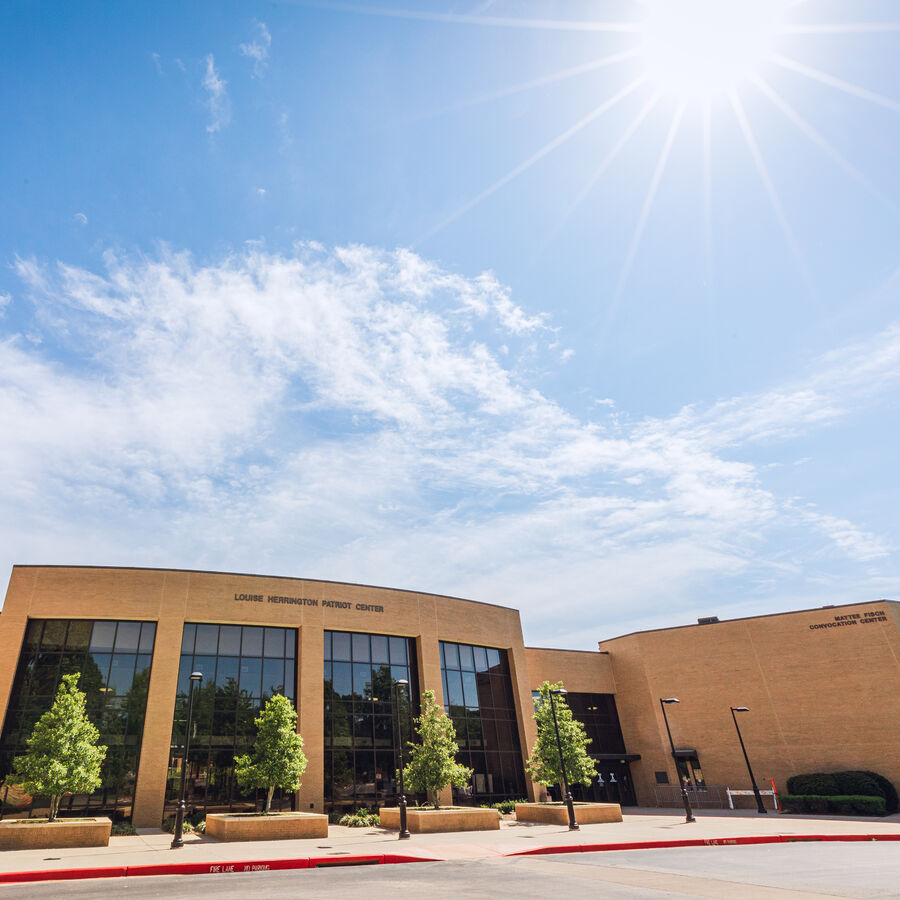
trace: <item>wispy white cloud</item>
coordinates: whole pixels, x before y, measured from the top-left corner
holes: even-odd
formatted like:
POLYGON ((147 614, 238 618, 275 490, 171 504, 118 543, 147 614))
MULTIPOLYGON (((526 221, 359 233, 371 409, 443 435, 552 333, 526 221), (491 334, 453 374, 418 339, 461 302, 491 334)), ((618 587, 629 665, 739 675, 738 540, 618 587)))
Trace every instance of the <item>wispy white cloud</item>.
POLYGON ((75 221, 82 225, 86 225, 88 222, 88 218, 85 214, 81 212, 77 212, 73 217, 75 221))
POLYGON ((15 267, 34 303, 35 320, 27 326, 48 339, 35 345, 16 333, 0 344, 0 414, 18 427, 0 432, 1 497, 9 514, 0 526, 0 541, 19 560, 128 563, 253 570, 391 584, 457 594, 522 607, 530 633, 585 646, 613 614, 651 622, 663 609, 693 611, 701 594, 738 577, 761 597, 776 593, 786 579, 813 580, 831 556, 869 567, 890 553, 889 541, 865 527, 776 492, 765 484, 766 467, 746 461, 747 450, 832 426, 860 404, 897 388, 900 328, 816 360, 804 378, 769 392, 685 408, 670 417, 635 419, 601 408, 596 419, 581 418, 536 388, 537 374, 559 357, 558 336, 545 316, 521 309, 492 274, 464 278, 412 253, 351 246, 328 251, 311 242, 288 257, 253 248, 217 263, 199 265, 189 255, 167 252, 154 257, 107 257, 105 272, 18 259, 15 267), (577 640, 560 625, 559 603, 584 625, 577 640), (800 548, 786 555, 784 537, 801 534, 800 548))
POLYGON ((210 117, 206 128, 209 133, 216 133, 229 124, 231 117, 231 105, 227 90, 227 82, 221 78, 215 67, 215 62, 213 54, 209 54, 205 59, 205 70, 202 85, 207 95, 206 103, 210 117))
POLYGON ((268 63, 268 58, 272 40, 270 32, 264 22, 255 21, 253 27, 253 36, 249 43, 240 43, 240 53, 253 61, 253 72, 255 77, 263 77, 268 63))

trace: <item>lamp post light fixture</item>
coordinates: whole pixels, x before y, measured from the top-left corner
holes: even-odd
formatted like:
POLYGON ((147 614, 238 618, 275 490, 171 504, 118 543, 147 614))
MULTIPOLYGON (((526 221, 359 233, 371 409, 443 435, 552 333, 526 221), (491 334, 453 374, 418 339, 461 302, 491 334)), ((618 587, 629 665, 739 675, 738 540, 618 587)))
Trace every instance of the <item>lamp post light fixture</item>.
POLYGON ((555 707, 554 696, 567 694, 566 689, 562 688, 549 691, 552 716, 554 725, 555 733, 559 756, 569 822, 568 827, 570 831, 579 830, 579 826, 576 820, 575 815, 573 800, 569 787, 562 748, 555 707))
POLYGON ((759 814, 768 814, 766 810, 751 767, 749 759, 742 737, 736 715, 736 712, 746 712, 750 709, 746 707, 734 707, 730 707, 735 726, 750 778, 754 795, 756 800, 759 814))
POLYGON ((394 698, 397 711, 397 723, 399 766, 399 789, 400 793, 399 802, 400 828, 398 839, 402 840, 411 838, 407 825, 407 802, 405 794, 403 776, 403 766, 402 733, 400 713, 400 693, 399 689, 401 685, 408 687, 409 682, 405 679, 400 679, 394 682, 394 698))
POLYGON ((660 698, 660 702, 670 746, 673 760, 676 770, 676 776, 679 780, 686 817, 685 824, 695 822, 695 818, 692 811, 686 787, 678 771, 677 758, 674 743, 668 721, 666 711, 666 705, 680 702, 679 698, 660 698))
POLYGON ((171 849, 179 849, 183 847, 183 828, 185 809, 185 777, 188 760, 192 722, 192 709, 194 689, 194 683, 202 681, 203 673, 195 671, 189 677, 189 692, 184 746, 180 782, 180 800, 176 811, 176 815, 173 840, 171 844, 171 849))

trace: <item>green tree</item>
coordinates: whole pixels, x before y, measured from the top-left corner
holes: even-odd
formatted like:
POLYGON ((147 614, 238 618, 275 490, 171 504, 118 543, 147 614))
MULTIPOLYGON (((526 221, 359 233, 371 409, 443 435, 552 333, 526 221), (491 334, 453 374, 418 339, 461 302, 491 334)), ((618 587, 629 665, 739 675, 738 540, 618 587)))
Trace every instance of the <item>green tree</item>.
POLYGON ((234 758, 236 779, 242 787, 267 789, 267 793, 264 814, 269 814, 274 790, 279 787, 287 791, 296 791, 299 787, 301 777, 307 769, 307 759, 302 749, 304 743, 296 730, 297 714, 288 698, 280 694, 274 694, 268 701, 256 719, 257 737, 254 743, 252 755, 246 754, 234 758))
POLYGON ((534 781, 546 786, 557 784, 562 788, 563 783, 559 749, 561 745, 567 778, 570 785, 580 783, 588 786, 596 775, 596 765, 586 751, 591 739, 586 735, 584 725, 575 719, 563 695, 556 694, 552 699, 555 709, 559 733, 559 747, 556 740, 550 691, 563 689, 563 682, 552 684, 546 681, 540 686, 540 697, 536 702, 534 716, 537 726, 537 738, 526 766, 527 772, 534 781))
POLYGON ((439 809, 439 792, 450 784, 460 787, 465 786, 472 777, 473 769, 457 763, 455 758, 459 750, 454 726, 442 708, 436 704, 434 691, 424 691, 421 715, 414 719, 419 738, 419 744, 408 742, 410 760, 403 770, 405 782, 414 792, 425 792, 435 809, 439 809))
POLYGON ((26 754, 14 759, 14 773, 27 792, 50 797, 50 821, 55 820, 62 795, 69 793, 91 793, 101 785, 100 770, 108 747, 97 744, 99 732, 87 717, 85 694, 77 688, 80 673, 63 675, 53 706, 39 719, 26 743, 28 750, 26 754))

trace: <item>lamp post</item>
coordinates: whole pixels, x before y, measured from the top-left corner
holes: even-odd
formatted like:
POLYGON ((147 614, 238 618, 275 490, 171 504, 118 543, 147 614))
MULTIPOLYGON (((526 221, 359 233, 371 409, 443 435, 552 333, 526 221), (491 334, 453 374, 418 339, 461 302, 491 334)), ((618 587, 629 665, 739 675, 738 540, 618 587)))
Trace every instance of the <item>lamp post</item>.
POLYGON ((561 768, 564 789, 569 821, 568 827, 570 831, 579 830, 579 826, 576 820, 575 816, 573 800, 569 787, 559 731, 554 699, 554 695, 564 695, 568 692, 563 688, 549 691, 552 715, 561 768))
POLYGON ((183 826, 185 810, 185 776, 188 760, 192 722, 192 708, 194 688, 194 683, 201 681, 203 677, 202 673, 194 671, 189 677, 189 692, 184 747, 180 781, 180 798, 176 813, 174 833, 171 849, 180 849, 183 845, 183 826))
POLYGON ((695 818, 692 812, 687 791, 677 767, 677 759, 673 740, 666 713, 666 705, 680 702, 679 698, 660 698, 660 703, 671 749, 672 757, 676 767, 676 776, 679 780, 686 817, 685 822, 690 823, 695 822, 695 818))
POLYGON ((407 801, 405 795, 403 777, 403 766, 402 733, 400 713, 400 693, 399 689, 401 685, 408 687, 408 679, 400 679, 394 682, 394 698, 397 711, 397 722, 399 765, 399 788, 400 792, 399 803, 400 827, 398 839, 410 839, 410 833, 407 826, 407 801))
POLYGON ((758 814, 768 814, 766 810, 751 767, 749 759, 742 737, 736 716, 736 712, 745 712, 750 710, 746 707, 734 707, 730 707, 741 747, 746 763, 758 809, 758 814))

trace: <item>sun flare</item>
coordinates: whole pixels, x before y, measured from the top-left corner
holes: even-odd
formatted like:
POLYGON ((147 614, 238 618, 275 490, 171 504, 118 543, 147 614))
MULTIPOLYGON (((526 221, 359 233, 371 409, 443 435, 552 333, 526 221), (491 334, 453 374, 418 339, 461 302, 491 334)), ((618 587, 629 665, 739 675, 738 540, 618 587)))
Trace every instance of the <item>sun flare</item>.
POLYGON ((682 102, 705 101, 729 93, 754 78, 777 51, 787 5, 786 0, 653 0, 648 6, 642 29, 641 55, 647 77, 657 90, 682 102))

